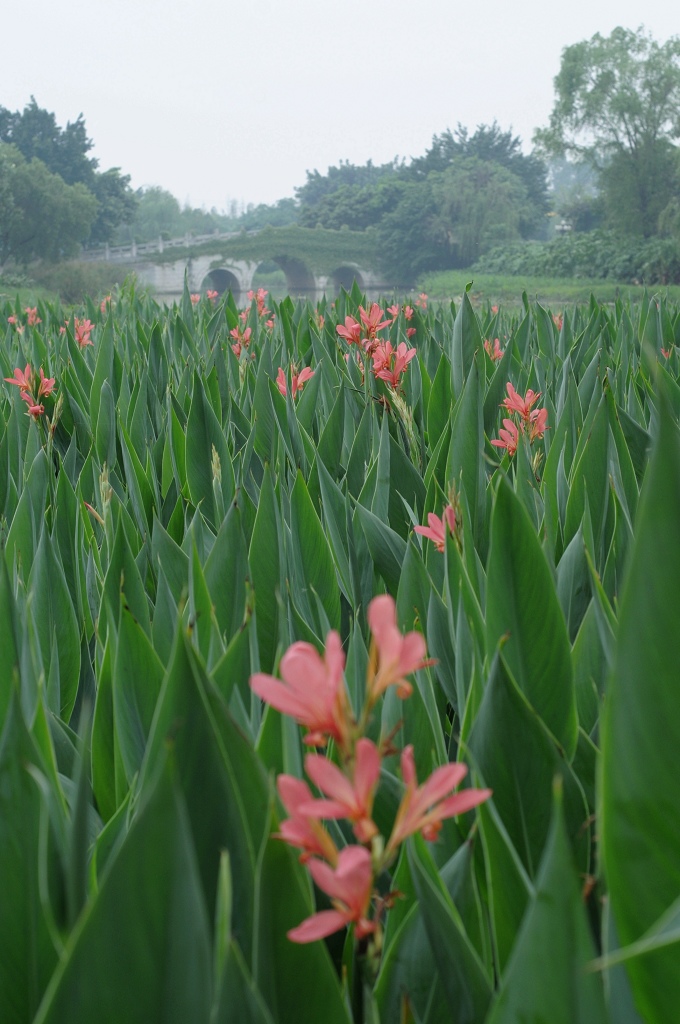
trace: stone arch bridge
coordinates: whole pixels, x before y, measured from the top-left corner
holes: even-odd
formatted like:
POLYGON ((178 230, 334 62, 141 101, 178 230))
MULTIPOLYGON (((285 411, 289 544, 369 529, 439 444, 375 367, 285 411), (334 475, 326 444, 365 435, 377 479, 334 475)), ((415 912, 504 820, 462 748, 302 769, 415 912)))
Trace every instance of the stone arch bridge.
POLYGON ((335 294, 344 286, 348 291, 355 279, 362 291, 387 290, 391 288, 375 268, 372 239, 363 233, 291 227, 269 228, 257 232, 189 237, 125 246, 107 247, 83 253, 83 259, 126 264, 142 282, 150 287, 158 299, 172 302, 182 295, 186 275, 190 291, 197 293, 213 290, 221 294, 231 289, 238 303, 252 288, 256 273, 263 264, 274 264, 284 272, 288 292, 294 295, 335 294))

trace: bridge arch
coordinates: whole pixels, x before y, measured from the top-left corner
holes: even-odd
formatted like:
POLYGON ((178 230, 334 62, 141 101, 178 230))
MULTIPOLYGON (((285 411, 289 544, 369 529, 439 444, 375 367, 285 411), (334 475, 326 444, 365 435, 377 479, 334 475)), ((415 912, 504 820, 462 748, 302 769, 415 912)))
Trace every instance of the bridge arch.
POLYGON ((359 288, 363 291, 366 286, 363 274, 355 264, 346 263, 339 266, 334 270, 330 277, 331 282, 335 292, 339 292, 343 288, 349 293, 355 280, 359 288))
POLYGON ((293 257, 283 256, 278 256, 267 262, 275 263, 285 273, 287 288, 290 294, 303 294, 316 292, 317 282, 314 274, 302 260, 293 257))
POLYGON ((200 291, 215 290, 220 296, 230 290, 234 296, 235 300, 239 300, 241 289, 241 282, 234 272, 222 267, 211 269, 204 278, 200 287, 200 291))

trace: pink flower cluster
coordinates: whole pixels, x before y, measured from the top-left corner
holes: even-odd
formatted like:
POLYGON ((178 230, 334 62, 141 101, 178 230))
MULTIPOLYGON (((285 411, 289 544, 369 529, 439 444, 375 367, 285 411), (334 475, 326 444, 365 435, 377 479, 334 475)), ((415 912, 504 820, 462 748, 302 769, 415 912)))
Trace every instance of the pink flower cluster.
POLYGON ((492 439, 491 444, 499 448, 505 448, 511 458, 515 454, 519 441, 520 434, 526 432, 532 445, 535 440, 542 438, 545 431, 548 427, 547 421, 548 413, 547 409, 532 409, 542 395, 529 389, 523 399, 509 381, 506 386, 508 396, 501 404, 507 411, 518 415, 518 421, 507 418, 503 418, 503 428, 499 431, 501 439, 492 439))
MULTIPOLYGON (((373 303, 368 311, 359 306, 360 322, 350 315, 346 316, 344 325, 338 325, 335 330, 349 345, 356 345, 369 356, 372 362, 372 370, 376 379, 383 379, 395 389, 399 387, 403 374, 412 358, 416 355, 416 349, 409 349, 403 341, 394 348, 389 340, 382 339, 378 335, 381 330, 390 327, 399 314, 400 308, 398 304, 388 307, 387 311, 392 319, 386 318, 379 304, 373 303)), ((412 333, 410 329, 406 332, 409 337, 412 333)))
POLYGON ((305 756, 305 772, 322 796, 316 798, 307 782, 284 773, 277 780, 278 793, 289 817, 282 821, 278 837, 301 851, 300 856, 318 887, 331 897, 332 909, 316 913, 288 932, 290 940, 307 943, 325 937, 352 923, 358 940, 380 930, 380 915, 387 901, 377 895, 376 880, 393 861, 402 842, 419 831, 427 840, 435 840, 445 819, 466 812, 490 796, 490 790, 468 789, 453 795, 468 770, 464 764, 449 764, 436 769, 422 785, 418 785, 412 745, 402 750, 400 762, 404 790, 389 837, 385 842, 373 817, 373 806, 380 779, 382 760, 390 748, 388 740, 376 744, 365 735, 372 708, 389 687, 395 686, 398 697, 407 698, 413 690, 405 676, 427 665, 424 637, 415 631, 402 635, 397 626, 395 602, 384 594, 370 602, 367 615, 372 634, 363 710, 358 720, 353 715, 344 680, 345 657, 339 635, 334 630, 328 633, 323 657, 309 642, 294 642, 279 663, 282 681, 262 673, 251 676, 250 685, 255 693, 280 712, 293 718, 307 730, 304 740, 310 746, 324 747, 332 740, 339 754, 339 765, 317 752, 305 756), (351 825, 356 842, 338 849, 323 821, 345 818, 351 825))
POLYGON ((452 504, 448 504, 444 509, 441 518, 434 513, 428 513, 428 526, 419 525, 414 527, 414 531, 432 540, 435 544, 438 551, 443 552, 445 549, 447 529, 453 535, 455 535, 457 526, 457 519, 456 512, 452 504))
POLYGON ((50 396, 54 390, 55 378, 46 378, 41 366, 39 370, 39 378, 37 394, 34 387, 34 375, 31 367, 28 363, 23 371, 19 368, 15 368, 13 377, 4 378, 5 381, 18 387, 20 392, 20 396, 28 405, 27 415, 37 421, 45 412, 44 406, 39 399, 50 396))
MULTIPOLYGON (((314 376, 314 371, 309 367, 305 367, 298 373, 292 363, 290 367, 291 387, 291 394, 294 399, 297 393, 309 379, 314 376)), ((287 384, 285 372, 282 367, 278 367, 277 384, 279 392, 285 397, 287 393, 287 384)))
POLYGON ((504 350, 500 348, 499 338, 494 338, 493 345, 489 339, 484 339, 484 348, 491 360, 495 362, 500 360, 504 354, 504 350))
POLYGON ((258 317, 265 317, 271 312, 269 308, 266 307, 265 302, 268 291, 261 287, 256 290, 258 291, 248 290, 247 297, 249 301, 255 300, 257 308, 258 317))

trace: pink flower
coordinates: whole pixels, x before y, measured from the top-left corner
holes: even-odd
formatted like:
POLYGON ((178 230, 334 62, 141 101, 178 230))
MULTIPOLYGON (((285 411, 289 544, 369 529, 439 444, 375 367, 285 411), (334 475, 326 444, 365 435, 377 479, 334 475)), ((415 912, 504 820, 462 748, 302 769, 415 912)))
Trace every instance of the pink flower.
POLYGON ((428 298, 427 294, 423 292, 424 293, 420 293, 418 298, 415 305, 423 309, 427 309, 427 302, 428 298))
POLYGON ((314 855, 320 856, 332 864, 337 863, 338 851, 332 839, 315 815, 310 815, 301 810, 301 805, 313 802, 313 796, 307 783, 292 776, 283 774, 278 776, 277 785, 280 798, 290 817, 281 822, 280 831, 276 837, 303 851, 299 859, 303 863, 314 855))
POLYGON ((500 439, 492 439, 491 444, 497 447, 506 449, 510 458, 515 454, 519 441, 519 433, 517 425, 511 420, 507 418, 503 419, 504 428, 499 429, 500 439))
POLYGON ((554 323, 558 331, 562 330, 563 321, 563 317, 560 313, 552 317, 554 323))
POLYGON ((106 295, 103 299, 100 304, 100 311, 102 314, 106 314, 108 308, 110 308, 112 299, 111 295, 106 295))
POLYGON ((401 753, 401 772, 406 788, 396 816, 392 832, 386 848, 386 852, 395 850, 410 835, 420 832, 426 840, 432 841, 436 839, 444 819, 463 814, 487 799, 493 794, 490 789, 468 789, 447 797, 450 792, 459 785, 467 773, 467 766, 461 763, 453 763, 437 768, 422 786, 418 787, 412 746, 408 745, 401 753))
POLYGON ((252 335, 252 328, 248 327, 243 330, 237 327, 230 330, 230 336, 234 338, 237 344, 231 346, 238 358, 243 347, 247 348, 250 343, 252 335), (235 350, 238 346, 238 351, 235 350))
POLYGON ((378 331, 390 326, 391 321, 382 319, 384 315, 382 310, 378 303, 373 302, 368 312, 361 306, 359 306, 360 317, 366 334, 366 340, 371 341, 375 339, 378 331))
POLYGON ((377 343, 372 355, 374 376, 378 379, 382 379, 395 388, 399 386, 401 377, 411 360, 416 354, 416 348, 409 349, 405 343, 401 342, 395 350, 389 341, 377 343))
POLYGON ((37 421, 44 412, 44 406, 41 404, 36 404, 30 396, 26 393, 22 392, 21 396, 28 404, 27 414, 37 421))
POLYGON ((524 422, 529 422, 531 408, 538 400, 541 396, 541 393, 536 393, 529 389, 523 399, 517 392, 509 381, 506 386, 508 397, 500 404, 510 412, 514 411, 518 412, 524 422))
POLYGON ((534 440, 542 438, 545 430, 548 429, 547 419, 548 415, 548 410, 544 408, 539 410, 534 410, 530 413, 529 434, 531 444, 534 440))
POLYGON ((89 345, 93 345, 91 338, 91 333, 94 327, 89 319, 81 320, 75 318, 74 322, 75 340, 81 349, 89 345))
POLYGON ((406 329, 406 335, 409 340, 413 335, 417 334, 416 328, 414 327, 410 327, 406 329))
POLYGON ((351 316, 346 316, 344 326, 336 325, 336 331, 338 335, 346 340, 348 344, 360 344, 362 332, 360 323, 351 316))
POLYGON ((22 393, 29 391, 31 388, 32 370, 29 364, 27 364, 23 372, 20 368, 15 368, 14 373, 14 377, 10 378, 4 378, 5 381, 17 385, 22 393))
POLYGON ((208 289, 206 292, 206 296, 210 302, 214 302, 219 296, 219 292, 216 290, 212 290, 208 289))
POLYGON ((239 318, 244 324, 247 320, 249 315, 249 310, 247 309, 243 309, 239 314, 239 318))
POLYGON ((39 371, 40 377, 40 382, 38 390, 38 397, 47 397, 52 393, 55 383, 55 378, 45 378, 42 367, 41 366, 39 371))
POLYGON ((345 659, 339 634, 331 630, 327 635, 325 652, 323 659, 311 644, 300 641, 293 643, 282 657, 280 667, 283 682, 267 674, 257 673, 250 677, 250 686, 255 693, 282 713, 290 716, 309 730, 303 741, 309 745, 325 746, 329 737, 335 739, 341 749, 345 748, 349 732, 349 711, 343 676, 345 659))
POLYGON ((388 595, 380 595, 371 601, 367 610, 367 619, 373 635, 373 642, 371 646, 371 666, 373 670, 368 700, 371 707, 380 695, 391 685, 396 685, 398 696, 403 699, 411 695, 412 687, 405 676, 429 664, 425 659, 426 647, 424 638, 420 633, 413 631, 403 636, 399 631, 396 620, 396 606, 393 598, 388 595))
POLYGON ((661 350, 662 355, 667 359, 669 359, 671 355, 672 349, 672 348, 667 350, 662 347, 661 350))
POLYGON ((414 309, 409 305, 404 305, 404 315, 406 320, 411 320, 414 314, 414 309))
POLYGON ((446 534, 447 526, 452 535, 455 531, 456 525, 456 517, 454 508, 450 504, 445 507, 441 520, 435 513, 428 513, 428 526, 415 526, 414 531, 432 540, 435 544, 438 551, 443 552, 445 548, 446 534))
POLYGON ((373 871, 370 851, 360 846, 347 846, 340 851, 335 869, 320 860, 313 859, 308 862, 309 871, 318 887, 331 896, 334 909, 318 912, 287 933, 292 941, 303 943, 323 938, 354 922, 356 938, 360 939, 375 931, 376 923, 368 919, 373 886, 373 871))
POLYGON ((387 307, 387 312, 392 316, 393 320, 397 318, 399 314, 400 310, 399 304, 394 304, 394 305, 387 307))
POLYGON ((356 744, 352 780, 323 755, 308 754, 305 759, 305 770, 311 780, 329 799, 312 799, 299 803, 299 813, 318 818, 346 818, 353 823, 355 836, 362 843, 369 842, 379 832, 371 816, 374 796, 380 775, 381 759, 378 749, 370 739, 363 737, 356 744))
POLYGON ((27 322, 29 326, 34 326, 42 322, 41 318, 37 317, 37 307, 27 307, 25 311, 28 317, 27 322))
POLYGON ((498 309, 499 309, 498 305, 492 305, 491 307, 491 311, 494 315, 498 313, 498 309))
POLYGON ((191 302, 193 305, 197 305, 200 301, 201 298, 200 294, 196 293, 192 293, 190 296, 191 302))
MULTIPOLYGON (((291 365, 291 388, 293 399, 299 390, 303 387, 304 383, 314 375, 314 371, 308 367, 303 368, 298 375, 291 365)), ((285 397, 287 393, 287 384, 284 370, 279 366, 276 383, 280 393, 285 397)))
POLYGON ((17 317, 13 315, 7 318, 7 322, 11 325, 13 326, 17 324, 17 317))
POLYGON ((273 329, 275 322, 273 317, 265 321, 266 328, 273 329))
POLYGON ((493 361, 499 361, 502 357, 505 351, 500 348, 499 338, 495 338, 492 346, 489 339, 485 339, 484 344, 484 349, 493 361))

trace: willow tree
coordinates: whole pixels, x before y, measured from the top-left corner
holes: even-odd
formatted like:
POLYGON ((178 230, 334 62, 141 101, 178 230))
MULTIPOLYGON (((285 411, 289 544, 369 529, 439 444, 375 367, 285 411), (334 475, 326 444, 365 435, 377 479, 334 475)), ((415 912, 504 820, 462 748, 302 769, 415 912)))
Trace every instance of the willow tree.
POLYGON ((659 216, 677 191, 680 183, 680 158, 676 143, 680 136, 680 38, 674 36, 661 46, 642 27, 635 31, 618 27, 606 38, 597 33, 591 39, 568 46, 562 52, 560 71, 554 80, 555 100, 549 126, 535 132, 534 143, 548 155, 571 157, 585 162, 596 169, 610 224, 629 232, 648 235, 657 233, 659 216))

